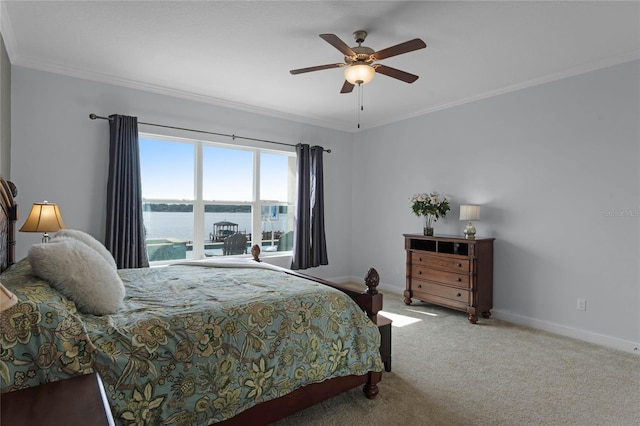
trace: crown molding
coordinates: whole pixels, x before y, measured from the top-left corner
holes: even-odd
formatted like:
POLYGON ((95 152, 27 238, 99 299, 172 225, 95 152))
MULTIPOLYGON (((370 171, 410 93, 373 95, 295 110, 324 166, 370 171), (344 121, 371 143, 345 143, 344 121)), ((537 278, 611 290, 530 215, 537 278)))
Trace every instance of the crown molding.
POLYGON ((14 33, 10 18, 4 1, 0 1, 0 32, 2 35, 9 60, 12 64, 15 63, 18 56, 14 33))
POLYGON ((595 61, 578 67, 574 67, 557 73, 551 74, 545 76, 495 90, 486 92, 473 96, 464 98, 425 109, 391 120, 381 121, 372 126, 368 127, 369 129, 383 126, 426 115, 435 112, 455 107, 485 99, 509 93, 575 76, 589 72, 610 67, 624 63, 640 60, 640 51, 633 50, 619 55, 614 55, 599 61, 595 61))
POLYGON ((305 117, 276 110, 275 108, 266 108, 227 100, 185 90, 177 89, 159 84, 153 84, 125 78, 110 74, 83 70, 56 63, 21 57, 14 65, 91 81, 139 90, 169 96, 236 110, 312 125, 320 127, 343 131, 348 131, 346 124, 327 121, 316 117, 305 117))
POLYGON ((345 121, 329 121, 318 117, 297 115, 280 111, 275 108, 262 107, 231 101, 186 90, 172 88, 167 85, 148 83, 124 78, 109 74, 82 70, 57 63, 42 61, 21 56, 16 43, 11 23, 4 2, 0 1, 0 27, 10 61, 15 65, 92 81, 149 92, 237 110, 295 122, 351 133, 357 133, 361 131, 376 128, 477 101, 551 82, 589 72, 640 59, 640 50, 635 50, 616 55, 551 74, 494 90, 416 111, 410 114, 376 122, 359 129, 354 129, 353 123, 345 121))
POLYGON ((640 60, 640 51, 634 50, 621 54, 611 56, 602 60, 596 61, 576 67, 573 67, 566 70, 523 82, 480 94, 430 108, 418 111, 404 118, 408 119, 428 114, 434 112, 485 99, 509 93, 575 76, 593 71, 610 67, 624 63, 640 60))

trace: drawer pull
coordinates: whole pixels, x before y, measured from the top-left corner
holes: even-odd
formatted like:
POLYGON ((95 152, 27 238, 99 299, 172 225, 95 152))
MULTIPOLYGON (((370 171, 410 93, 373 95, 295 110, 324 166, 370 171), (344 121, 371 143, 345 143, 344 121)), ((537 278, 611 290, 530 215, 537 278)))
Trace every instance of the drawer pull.
POLYGON ((419 260, 421 262, 424 260, 420 257, 419 260))
POLYGON ((421 275, 422 273, 422 271, 418 271, 418 275, 421 275))
POLYGON ((422 285, 420 284, 418 284, 418 288, 422 288, 422 285))
POLYGON ((456 293, 458 294, 455 296, 460 297, 462 296, 461 293, 456 293))
POLYGON ((457 279, 457 282, 461 282, 462 280, 459 276, 457 279))
POLYGON ((458 267, 462 267, 462 264, 458 263, 457 266, 458 267))

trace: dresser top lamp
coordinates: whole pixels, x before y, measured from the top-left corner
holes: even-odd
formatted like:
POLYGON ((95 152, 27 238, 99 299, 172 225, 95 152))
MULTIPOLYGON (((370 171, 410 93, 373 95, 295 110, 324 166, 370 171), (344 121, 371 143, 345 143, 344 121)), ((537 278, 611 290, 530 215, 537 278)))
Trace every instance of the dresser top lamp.
POLYGON ((24 232, 39 232, 43 233, 42 243, 48 243, 50 238, 48 232, 55 232, 66 227, 63 221, 60 210, 57 204, 46 201, 40 203, 34 203, 29 215, 23 226, 21 227, 19 231, 24 232))
POLYGON ((460 206, 460 221, 469 221, 463 231, 464 235, 466 239, 475 239, 476 229, 471 221, 477 221, 480 217, 480 205, 475 205, 466 204, 460 206))

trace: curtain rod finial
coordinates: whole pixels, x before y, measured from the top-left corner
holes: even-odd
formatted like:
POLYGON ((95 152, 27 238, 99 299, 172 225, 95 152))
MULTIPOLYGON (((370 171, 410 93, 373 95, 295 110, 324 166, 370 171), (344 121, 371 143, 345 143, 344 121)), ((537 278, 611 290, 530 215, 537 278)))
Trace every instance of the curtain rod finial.
POLYGON ((90 115, 89 113, 89 118, 93 120, 97 119, 97 115, 93 113, 91 113, 90 115))

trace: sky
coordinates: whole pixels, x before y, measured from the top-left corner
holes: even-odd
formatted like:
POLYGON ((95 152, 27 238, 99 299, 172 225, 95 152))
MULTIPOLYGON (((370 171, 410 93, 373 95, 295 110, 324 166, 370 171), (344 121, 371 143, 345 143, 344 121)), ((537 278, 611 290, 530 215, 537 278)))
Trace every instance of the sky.
MULTIPOLYGON (((179 142, 141 136, 139 140, 143 199, 161 199, 194 200, 195 143, 179 142)), ((219 201, 252 201, 253 171, 253 151, 215 146, 203 143, 203 199, 219 201)), ((261 183, 260 187, 261 199, 287 202, 287 179, 288 155, 263 152, 260 157, 261 183)))

